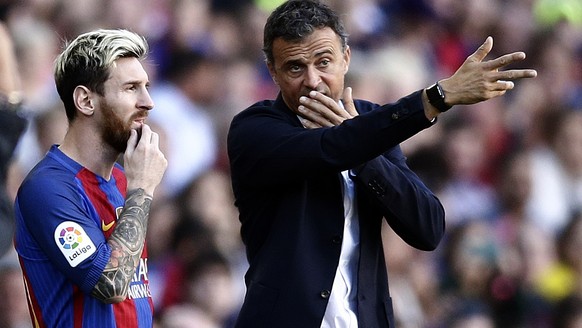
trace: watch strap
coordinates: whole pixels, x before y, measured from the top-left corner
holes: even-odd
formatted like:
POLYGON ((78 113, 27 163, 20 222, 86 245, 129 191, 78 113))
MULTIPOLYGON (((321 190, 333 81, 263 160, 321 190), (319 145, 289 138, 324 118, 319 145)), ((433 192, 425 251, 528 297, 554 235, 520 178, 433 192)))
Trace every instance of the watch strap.
POLYGON ((445 112, 451 108, 452 106, 447 105, 445 102, 445 96, 444 92, 442 88, 438 82, 426 89, 426 91, 429 103, 435 107, 441 113, 445 112))

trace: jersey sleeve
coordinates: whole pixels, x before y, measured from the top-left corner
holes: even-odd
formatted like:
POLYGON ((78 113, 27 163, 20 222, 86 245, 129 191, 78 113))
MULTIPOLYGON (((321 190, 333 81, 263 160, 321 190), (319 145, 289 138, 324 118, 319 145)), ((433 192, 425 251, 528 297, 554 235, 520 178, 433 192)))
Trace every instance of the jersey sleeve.
POLYGON ((37 176, 33 179, 26 180, 19 190, 15 205, 17 219, 22 220, 25 227, 33 240, 29 245, 19 245, 21 255, 32 261, 48 261, 74 283, 80 287, 85 293, 90 293, 97 282, 110 256, 111 252, 104 235, 91 213, 91 207, 73 178, 67 175, 37 176), (22 249, 27 247, 39 249, 26 251, 22 249))

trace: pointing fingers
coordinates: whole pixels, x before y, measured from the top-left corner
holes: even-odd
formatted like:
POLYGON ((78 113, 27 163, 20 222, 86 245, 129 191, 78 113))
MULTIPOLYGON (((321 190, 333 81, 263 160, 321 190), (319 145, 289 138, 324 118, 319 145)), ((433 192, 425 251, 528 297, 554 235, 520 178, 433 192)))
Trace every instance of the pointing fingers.
POLYGON ((481 46, 471 55, 467 58, 468 61, 477 62, 482 62, 489 53, 491 50, 493 46, 493 39, 490 35, 481 46))

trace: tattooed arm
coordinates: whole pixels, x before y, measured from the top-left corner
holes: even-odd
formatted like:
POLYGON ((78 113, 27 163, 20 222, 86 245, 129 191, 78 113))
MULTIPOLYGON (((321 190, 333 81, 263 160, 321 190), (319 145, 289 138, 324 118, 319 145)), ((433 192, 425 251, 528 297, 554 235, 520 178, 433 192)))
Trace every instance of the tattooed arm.
POLYGON ((124 208, 117 222, 115 229, 108 240, 108 243, 111 248, 111 256, 98 282, 95 286, 92 292, 93 296, 106 303, 117 303, 122 301, 127 297, 129 285, 133 277, 144 247, 148 219, 152 197, 146 194, 143 189, 129 190, 124 208))
POLYGON ((149 213, 153 195, 156 187, 160 182, 167 166, 167 161, 159 148, 159 136, 150 129, 145 123, 142 127, 141 137, 138 141, 136 130, 132 131, 124 157, 124 166, 128 184, 127 185, 128 190, 124 207, 117 221, 116 226, 107 242, 111 250, 111 255, 109 260, 92 292, 92 296, 106 303, 117 303, 123 301, 127 297, 130 283, 139 264, 142 251, 144 247, 149 213))

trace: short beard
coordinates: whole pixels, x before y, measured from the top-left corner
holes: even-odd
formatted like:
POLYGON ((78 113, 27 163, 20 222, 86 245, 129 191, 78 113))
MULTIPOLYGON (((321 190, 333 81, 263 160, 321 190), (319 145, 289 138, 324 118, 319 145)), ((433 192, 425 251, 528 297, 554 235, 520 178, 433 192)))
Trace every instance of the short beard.
POLYGON ((102 109, 102 114, 104 118, 102 130, 102 136, 105 142, 118 152, 120 153, 124 153, 127 147, 127 143, 131 133, 131 124, 132 120, 125 122, 116 114, 112 107, 107 102, 103 102, 102 109))

